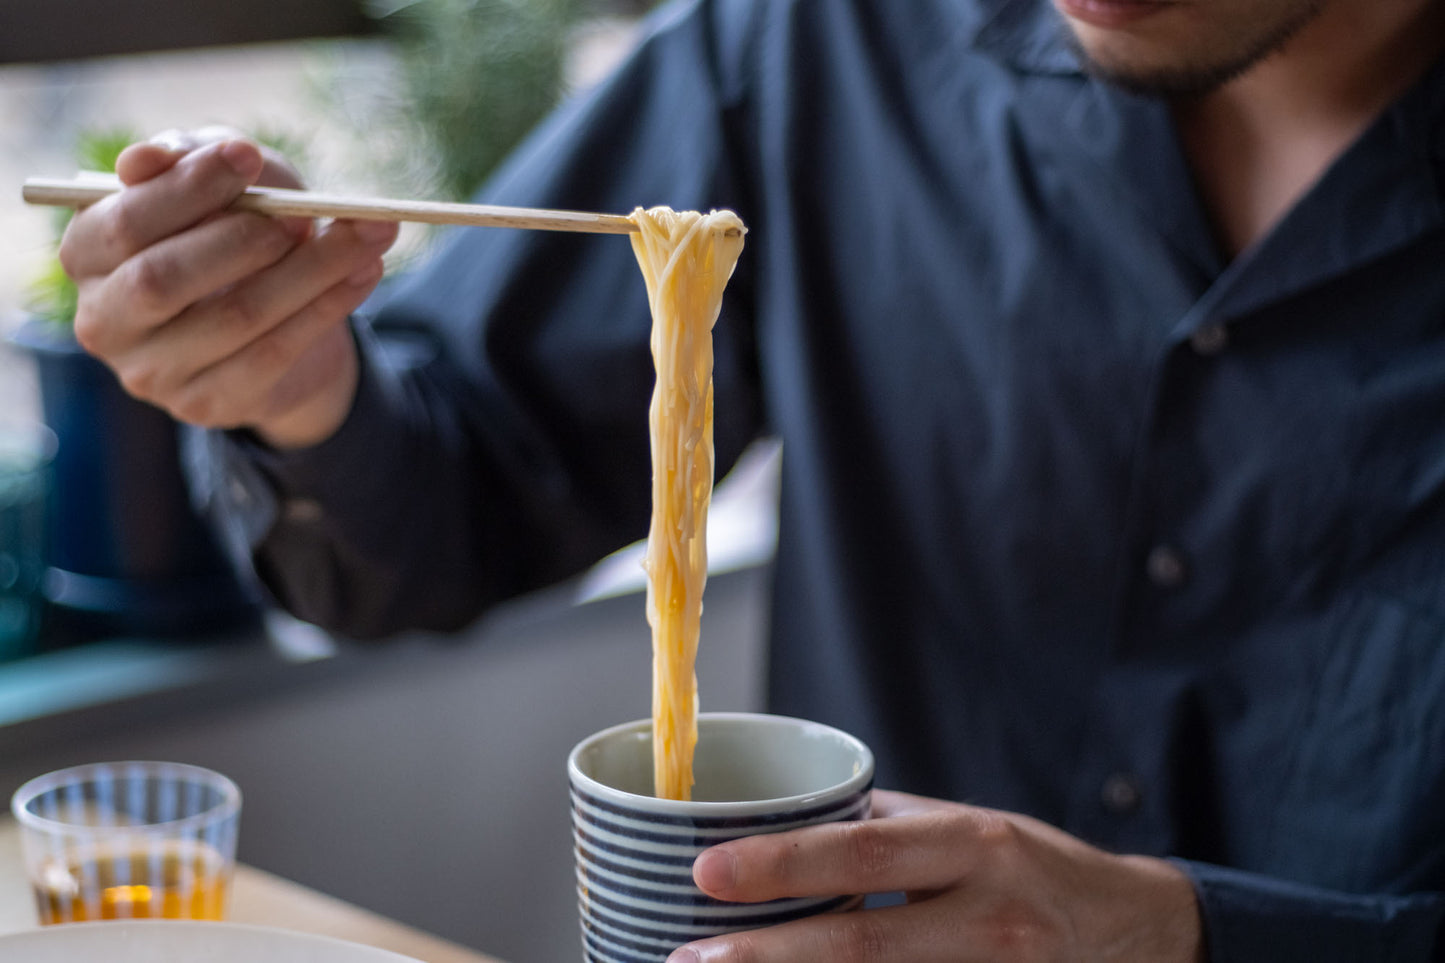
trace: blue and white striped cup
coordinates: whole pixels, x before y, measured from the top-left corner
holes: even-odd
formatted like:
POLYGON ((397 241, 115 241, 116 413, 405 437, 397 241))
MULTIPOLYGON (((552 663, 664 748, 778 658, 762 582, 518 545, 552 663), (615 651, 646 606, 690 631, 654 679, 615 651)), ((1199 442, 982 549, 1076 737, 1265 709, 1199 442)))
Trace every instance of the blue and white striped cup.
POLYGON ((700 938, 770 925, 818 913, 848 909, 860 904, 860 896, 784 899, 758 904, 725 903, 704 895, 692 882, 692 862, 704 849, 727 840, 829 822, 868 817, 874 765, 871 751, 858 739, 823 724, 787 717, 745 713, 700 714, 693 800, 684 802, 654 797, 650 719, 632 722, 594 734, 574 747, 568 759, 583 953, 586 963, 661 963, 676 947, 700 938))

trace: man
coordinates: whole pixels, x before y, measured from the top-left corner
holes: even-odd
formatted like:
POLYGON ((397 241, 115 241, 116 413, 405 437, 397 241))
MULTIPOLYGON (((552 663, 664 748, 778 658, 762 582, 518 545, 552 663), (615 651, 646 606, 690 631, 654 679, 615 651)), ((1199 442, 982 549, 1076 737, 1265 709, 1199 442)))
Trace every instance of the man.
MULTIPOLYGON (((709 893, 740 902, 812 893, 905 891, 908 903, 711 940, 677 951, 676 963, 838 960, 1436 960, 1445 905, 1445 608, 1445 202, 1445 4, 1430 0, 918 0, 715 0, 670 9, 619 76, 545 125, 488 190, 499 202, 618 211, 649 203, 738 209, 753 231, 716 331, 719 467, 765 428, 786 441, 769 694, 775 709, 842 725, 874 746, 884 791, 873 821, 729 843, 700 857, 693 875, 709 893)), ((76 217, 61 256, 82 287, 77 333, 134 391, 215 432, 208 437, 221 510, 275 595, 302 615, 356 634, 461 625, 491 601, 565 575, 644 530, 648 362, 641 286, 625 243, 514 232, 465 232, 353 335, 344 322, 376 283, 392 231, 369 224, 285 225, 219 210, 248 182, 292 176, 244 142, 139 144, 121 158, 127 192, 76 217)))

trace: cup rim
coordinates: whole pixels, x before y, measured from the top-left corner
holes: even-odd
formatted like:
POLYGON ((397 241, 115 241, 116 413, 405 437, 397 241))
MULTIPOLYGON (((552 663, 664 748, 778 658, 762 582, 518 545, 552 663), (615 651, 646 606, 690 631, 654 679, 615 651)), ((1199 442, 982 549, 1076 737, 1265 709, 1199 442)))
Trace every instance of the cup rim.
POLYGON ((125 761, 89 763, 59 769, 30 779, 17 789, 11 799, 11 813, 22 827, 53 835, 84 836, 108 836, 118 832, 149 833, 184 831, 213 822, 224 822, 238 814, 241 804, 241 792, 236 783, 224 774, 196 765, 156 760, 129 760, 125 761), (221 799, 213 806, 201 812, 170 820, 127 826, 95 826, 56 820, 31 812, 26 806, 41 794, 72 780, 86 781, 102 770, 124 770, 139 766, 148 776, 163 770, 212 785, 220 791, 221 799))
POLYGON ((662 799, 654 796, 631 793, 607 785, 582 772, 579 762, 581 755, 594 745, 607 739, 651 728, 652 718, 629 721, 595 732, 577 743, 568 755, 567 767, 570 784, 575 788, 606 801, 636 810, 675 816, 748 816, 770 814, 786 810, 806 808, 869 789, 874 779, 874 757, 868 746, 855 736, 835 727, 811 720, 775 714, 750 712, 708 712, 698 714, 699 730, 705 722, 715 724, 765 720, 765 724, 808 729, 840 739, 857 752, 859 764, 851 776, 835 784, 806 793, 752 800, 727 801, 662 799))

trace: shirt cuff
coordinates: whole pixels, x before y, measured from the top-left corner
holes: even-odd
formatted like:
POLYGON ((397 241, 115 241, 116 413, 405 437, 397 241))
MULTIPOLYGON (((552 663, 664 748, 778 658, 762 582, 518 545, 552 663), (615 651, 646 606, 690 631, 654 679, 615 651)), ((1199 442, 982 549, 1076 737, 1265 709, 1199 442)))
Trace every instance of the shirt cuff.
POLYGON ((244 560, 248 568, 253 555, 278 524, 316 524, 323 516, 323 504, 344 514, 349 504, 364 504, 368 479, 374 479, 378 429, 397 417, 398 375, 371 357, 374 346, 369 332, 361 328, 356 332, 359 360, 358 388, 345 421, 329 439, 305 449, 279 450, 266 445, 248 431, 209 431, 188 427, 184 439, 186 469, 197 505, 215 519, 232 560, 244 560))
POLYGON ((1394 895, 1351 895, 1202 863, 1174 860, 1192 881, 1199 901, 1209 963, 1288 963, 1295 960, 1311 963, 1428 963, 1432 961, 1445 907, 1445 897, 1438 894, 1394 895))

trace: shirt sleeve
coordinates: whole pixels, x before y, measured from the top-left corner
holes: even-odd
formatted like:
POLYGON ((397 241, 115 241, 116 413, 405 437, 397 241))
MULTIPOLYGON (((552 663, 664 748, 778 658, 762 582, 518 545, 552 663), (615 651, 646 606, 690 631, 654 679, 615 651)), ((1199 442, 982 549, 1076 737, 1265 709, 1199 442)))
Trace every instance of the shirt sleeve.
MULTIPOLYGON (((354 324, 362 359, 361 385, 347 420, 332 438, 312 449, 281 454, 240 433, 212 434, 198 446, 194 477, 210 479, 208 504, 237 555, 245 555, 274 599, 300 617, 353 637, 377 637, 407 628, 452 629, 463 625, 493 602, 574 574, 606 553, 645 535, 649 496, 648 407, 653 380, 646 290, 627 237, 468 228, 451 231, 424 269, 393 284, 354 324)), ((745 21, 752 4, 700 3, 670 8, 652 22, 647 38, 612 79, 543 123, 478 198, 491 203, 627 213, 637 206, 732 207, 748 218, 746 179, 734 164, 747 104, 745 21)), ((761 428, 751 327, 751 284, 746 260, 734 276, 715 334, 715 437, 720 475, 761 428)))
POLYGON ((1369 895, 1346 894, 1209 864, 1181 860, 1176 863, 1190 876, 1200 903, 1209 963, 1284 963, 1289 960, 1316 963, 1430 963, 1441 960, 1445 949, 1439 941, 1445 917, 1445 894, 1369 895))

